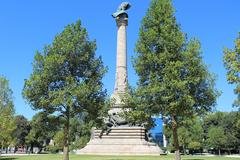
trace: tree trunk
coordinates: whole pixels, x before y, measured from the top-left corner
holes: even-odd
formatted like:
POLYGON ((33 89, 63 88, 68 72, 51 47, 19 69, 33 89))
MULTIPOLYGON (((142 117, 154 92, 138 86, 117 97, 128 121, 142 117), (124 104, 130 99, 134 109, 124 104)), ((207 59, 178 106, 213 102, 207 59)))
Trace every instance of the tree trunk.
POLYGON ((42 152, 43 148, 44 147, 39 147, 39 149, 38 154, 42 152))
POLYGON ((33 153, 33 148, 34 146, 31 142, 31 148, 30 151, 32 155, 33 153))
POLYGON ((64 143, 63 160, 69 160, 69 132, 70 118, 69 107, 67 107, 66 114, 66 122, 64 128, 64 143))
POLYGON ((173 138, 174 142, 175 154, 175 160, 181 160, 181 158, 179 146, 178 136, 177 129, 178 125, 177 127, 177 123, 174 117, 172 117, 172 124, 173 138))
POLYGON ((218 153, 219 151, 219 157, 221 154, 221 150, 219 148, 218 153))
POLYGON ((3 151, 3 143, 2 142, 1 146, 2 144, 0 154, 1 155, 3 151))
POLYGON ((64 156, 63 160, 69 160, 69 146, 68 145, 64 145, 64 156))
POLYGON ((184 144, 183 147, 184 155, 186 155, 186 149, 184 144))

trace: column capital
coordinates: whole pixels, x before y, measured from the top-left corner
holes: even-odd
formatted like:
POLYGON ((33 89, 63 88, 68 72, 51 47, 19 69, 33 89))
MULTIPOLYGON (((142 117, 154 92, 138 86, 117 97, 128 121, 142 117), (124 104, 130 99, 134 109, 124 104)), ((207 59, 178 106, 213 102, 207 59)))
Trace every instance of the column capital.
POLYGON ((121 25, 127 26, 128 24, 128 16, 125 12, 124 14, 120 14, 120 15, 116 17, 116 22, 118 27, 123 26, 121 25))

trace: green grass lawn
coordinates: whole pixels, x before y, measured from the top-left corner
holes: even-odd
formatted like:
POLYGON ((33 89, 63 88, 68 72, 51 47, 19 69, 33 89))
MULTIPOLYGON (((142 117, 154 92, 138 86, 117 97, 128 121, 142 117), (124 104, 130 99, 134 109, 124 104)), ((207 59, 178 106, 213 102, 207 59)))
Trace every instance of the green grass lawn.
MULTIPOLYGON (((94 156, 76 155, 71 155, 70 158, 70 160, 173 160, 174 158, 174 156, 173 155, 161 156, 94 156)), ((50 154, 52 155, 42 155, 24 156, 18 156, 4 157, 0 157, 1 160, 62 160, 62 155, 57 155, 50 154)), ((215 157, 197 156, 182 156, 182 159, 185 160, 240 160, 240 158, 230 158, 214 156, 215 157)))

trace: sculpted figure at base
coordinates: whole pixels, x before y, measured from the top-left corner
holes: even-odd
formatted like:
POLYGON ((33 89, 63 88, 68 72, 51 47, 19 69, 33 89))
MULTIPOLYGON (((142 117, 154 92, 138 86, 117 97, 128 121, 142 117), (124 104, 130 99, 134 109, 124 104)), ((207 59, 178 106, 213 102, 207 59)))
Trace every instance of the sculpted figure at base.
POLYGON ((117 26, 117 47, 116 66, 116 70, 115 81, 114 92, 112 96, 111 97, 112 102, 113 100, 113 104, 111 108, 108 112, 108 117, 104 118, 105 123, 107 127, 130 126, 126 120, 122 115, 123 111, 122 104, 123 106, 122 97, 126 94, 127 90, 127 49, 126 38, 127 40, 126 33, 126 28, 128 20, 128 15, 126 11, 127 10, 131 7, 130 3, 126 2, 123 2, 118 8, 116 12, 112 14, 113 18, 115 18, 117 26))

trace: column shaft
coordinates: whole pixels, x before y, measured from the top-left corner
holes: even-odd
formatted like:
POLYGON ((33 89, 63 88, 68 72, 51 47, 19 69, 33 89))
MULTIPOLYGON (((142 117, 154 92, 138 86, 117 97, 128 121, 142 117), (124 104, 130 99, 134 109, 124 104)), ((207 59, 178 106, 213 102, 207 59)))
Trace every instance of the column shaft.
POLYGON ((116 65, 116 70, 115 85, 114 92, 117 93, 125 93, 127 88, 127 50, 126 33, 126 24, 120 23, 120 25, 118 25, 117 40, 117 48, 116 65))

